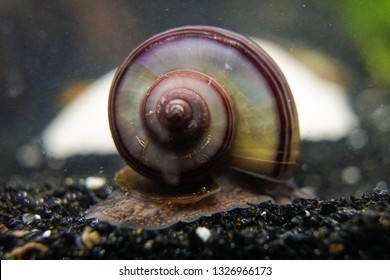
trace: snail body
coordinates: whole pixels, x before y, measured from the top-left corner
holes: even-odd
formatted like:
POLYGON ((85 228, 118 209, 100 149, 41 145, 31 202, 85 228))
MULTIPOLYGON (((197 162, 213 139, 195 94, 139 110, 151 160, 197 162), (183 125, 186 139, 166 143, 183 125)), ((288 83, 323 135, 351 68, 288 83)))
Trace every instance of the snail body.
POLYGON ((109 120, 113 138, 119 153, 129 166, 117 173, 116 182, 127 194, 117 193, 88 212, 88 217, 95 217, 120 225, 145 228, 162 228, 178 221, 190 221, 199 217, 238 207, 248 207, 248 203, 256 203, 269 199, 264 190, 276 189, 277 183, 291 178, 299 153, 299 128, 295 104, 286 80, 276 64, 257 44, 238 34, 219 28, 199 26, 191 26, 166 31, 151 38, 134 50, 117 71, 112 84, 109 101, 109 120), (262 183, 258 190, 254 189, 253 177, 259 178, 262 183))

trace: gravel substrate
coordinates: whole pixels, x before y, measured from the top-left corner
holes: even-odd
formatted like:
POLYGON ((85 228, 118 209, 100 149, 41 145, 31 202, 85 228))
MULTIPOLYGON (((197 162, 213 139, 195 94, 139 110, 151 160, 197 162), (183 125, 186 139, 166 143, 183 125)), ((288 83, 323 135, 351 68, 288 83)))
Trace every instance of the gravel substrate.
POLYGON ((214 215, 208 218, 202 218, 190 224, 179 223, 167 229, 155 231, 124 229, 94 220, 85 220, 84 213, 91 206, 111 193, 113 189, 108 183, 96 191, 86 187, 85 179, 69 178, 57 182, 53 179, 42 183, 35 183, 13 179, 0 187, 0 259, 7 259, 390 259, 390 188, 377 188, 361 197, 353 197, 324 200, 295 200, 292 204, 280 206, 269 203, 254 205, 245 210, 239 209, 214 215))

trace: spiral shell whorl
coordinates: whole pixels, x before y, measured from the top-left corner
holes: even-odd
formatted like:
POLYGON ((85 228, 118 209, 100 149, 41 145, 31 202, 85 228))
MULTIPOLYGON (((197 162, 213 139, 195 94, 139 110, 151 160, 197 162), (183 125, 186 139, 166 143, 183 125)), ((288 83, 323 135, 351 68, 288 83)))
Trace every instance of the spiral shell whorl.
MULTIPOLYGON (((165 73, 156 79, 140 99, 139 114, 135 121, 130 122, 130 128, 137 123, 138 127, 138 133, 130 129, 126 134, 137 144, 131 143, 129 147, 124 143, 117 144, 128 162, 136 170, 147 177, 162 181, 169 184, 175 184, 205 177, 213 166, 225 155, 232 145, 235 134, 235 116, 233 104, 228 94, 214 79, 197 71, 185 69, 178 69, 165 73)), ((128 121, 123 122, 122 130, 128 125, 128 121)))
MULTIPOLYGON (((180 85, 180 81, 176 81, 176 79, 186 78, 187 79, 197 79, 199 80, 187 82, 194 82, 203 81, 204 84, 208 78, 197 72, 186 70, 177 70, 166 74, 155 82, 146 95, 141 113, 146 127, 154 137, 156 141, 160 142, 166 148, 171 148, 174 150, 178 150, 195 146, 197 141, 203 136, 209 128, 210 118, 210 114, 207 103, 198 93, 188 87, 184 87, 184 84, 180 85)), ((221 91, 221 94, 227 94, 221 91)))

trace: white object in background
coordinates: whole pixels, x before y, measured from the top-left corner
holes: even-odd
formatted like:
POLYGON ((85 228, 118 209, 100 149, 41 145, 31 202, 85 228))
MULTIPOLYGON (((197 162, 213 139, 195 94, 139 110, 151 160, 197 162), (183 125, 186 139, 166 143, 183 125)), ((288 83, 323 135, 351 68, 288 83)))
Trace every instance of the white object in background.
POLYGON ((108 96, 110 87, 115 71, 116 70, 112 70, 94 82, 84 91, 80 94, 78 98, 65 107, 49 125, 42 134, 43 147, 49 157, 60 158, 65 158, 79 154, 104 154, 117 153, 109 130, 108 117, 108 96))

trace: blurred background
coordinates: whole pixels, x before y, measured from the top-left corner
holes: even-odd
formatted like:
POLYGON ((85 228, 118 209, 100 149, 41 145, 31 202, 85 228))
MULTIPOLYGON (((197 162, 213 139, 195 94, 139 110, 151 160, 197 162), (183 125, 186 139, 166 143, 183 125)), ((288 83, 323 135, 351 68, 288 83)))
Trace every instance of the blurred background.
POLYGON ((202 0, 133 1, 123 0, 11 1, 0 0, 0 183, 8 182, 22 178, 36 179, 96 176, 106 176, 110 178, 123 164, 118 155, 100 155, 76 156, 60 160, 51 160, 42 149, 42 133, 60 111, 73 101, 88 85, 120 64, 133 48, 151 36, 170 28, 186 25, 211 25, 226 28, 245 35, 264 39, 276 43, 300 60, 308 64, 316 62, 319 57, 332 62, 332 68, 321 74, 347 88, 348 99, 361 124, 339 140, 303 141, 302 154, 295 179, 299 185, 313 188, 321 197, 333 197, 352 194, 357 195, 376 187, 386 187, 390 180, 390 0, 348 0, 321 1, 307 0, 208 1, 202 0))

